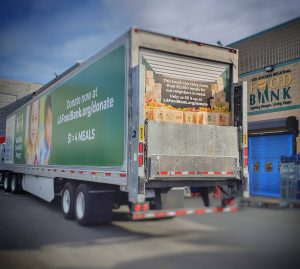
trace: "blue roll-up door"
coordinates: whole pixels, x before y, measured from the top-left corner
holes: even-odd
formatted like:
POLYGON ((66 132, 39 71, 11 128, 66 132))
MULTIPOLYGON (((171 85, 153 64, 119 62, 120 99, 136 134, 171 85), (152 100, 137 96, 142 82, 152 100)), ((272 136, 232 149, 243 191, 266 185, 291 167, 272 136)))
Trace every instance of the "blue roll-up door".
POLYGON ((251 195, 272 197, 279 198, 280 196, 280 178, 279 165, 281 156, 290 156, 293 151, 293 134, 282 134, 280 135, 266 135, 251 137, 249 137, 249 164, 250 186, 250 191, 251 195))

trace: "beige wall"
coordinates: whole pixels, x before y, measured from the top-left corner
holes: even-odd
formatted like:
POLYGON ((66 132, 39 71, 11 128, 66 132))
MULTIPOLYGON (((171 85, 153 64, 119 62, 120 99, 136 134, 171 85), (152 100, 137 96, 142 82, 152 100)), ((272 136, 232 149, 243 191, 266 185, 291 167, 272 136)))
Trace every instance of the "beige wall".
POLYGON ((25 82, 10 80, 0 80, 0 108, 1 108, 11 103, 16 101, 25 96, 39 89, 42 85, 43 84, 25 82))

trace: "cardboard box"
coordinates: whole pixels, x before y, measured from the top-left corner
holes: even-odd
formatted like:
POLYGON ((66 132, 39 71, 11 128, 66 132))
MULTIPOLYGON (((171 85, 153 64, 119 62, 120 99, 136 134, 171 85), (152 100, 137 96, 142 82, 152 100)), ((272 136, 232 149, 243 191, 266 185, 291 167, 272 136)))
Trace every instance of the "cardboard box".
POLYGON ((157 97, 153 97, 153 100, 157 103, 161 103, 161 96, 155 96, 157 97))
POLYGON ((183 123, 184 121, 184 113, 181 111, 173 110, 173 122, 178 123, 183 123))
POLYGON ((151 86, 155 87, 155 82, 153 78, 146 78, 145 83, 146 86, 151 86))
POLYGON ((153 116, 153 110, 155 109, 147 109, 146 107, 145 112, 145 119, 149 120, 153 120, 154 119, 153 116))
POLYGON ((153 71, 149 70, 146 70, 145 77, 148 78, 152 79, 155 77, 153 75, 153 71))
POLYGON ((219 125, 224 126, 230 126, 231 124, 231 113, 229 112, 224 112, 219 113, 219 125))
POLYGON ((196 112, 195 115, 195 120, 196 124, 211 125, 219 125, 219 113, 213 112, 196 112))
POLYGON ((153 96, 154 98, 159 97, 161 97, 161 90, 160 90, 155 87, 153 87, 153 96))
POLYGON ((146 85, 145 88, 146 89, 145 94, 145 98, 153 98, 154 88, 153 86, 146 85))
POLYGON ((203 119, 203 124, 206 125, 219 125, 219 113, 211 112, 207 112, 206 118, 205 116, 203 119))
POLYGON ((214 100, 216 100, 218 102, 225 102, 226 100, 226 92, 222 91, 218 92, 214 95, 214 100))
POLYGON ((161 93, 162 88, 162 84, 160 83, 155 83, 155 87, 156 91, 161 93))
POLYGON ((164 112, 165 114, 165 118, 164 118, 166 122, 174 122, 174 115, 173 110, 167 109, 166 108, 164 112))
POLYGON ((205 113, 209 113, 207 112, 195 112, 194 116, 194 120, 195 124, 203 124, 203 120, 204 116, 205 113))
POLYGON ((165 113, 166 109, 153 109, 153 119, 156 121, 160 122, 164 122, 165 120, 165 113))
POLYGON ((212 93, 216 93, 217 92, 222 91, 224 90, 224 86, 223 84, 215 83, 213 84, 211 84, 211 89, 212 93))
POLYGON ((195 112, 194 112, 187 111, 183 113, 184 119, 183 123, 184 121, 184 123, 193 124, 195 123, 195 112))

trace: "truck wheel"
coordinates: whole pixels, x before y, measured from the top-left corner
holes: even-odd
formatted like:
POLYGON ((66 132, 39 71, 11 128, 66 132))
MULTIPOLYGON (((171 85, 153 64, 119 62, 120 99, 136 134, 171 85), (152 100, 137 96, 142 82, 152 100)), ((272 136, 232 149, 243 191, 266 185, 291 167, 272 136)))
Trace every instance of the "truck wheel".
POLYGON ((77 187, 76 194, 75 211, 75 215, 77 222, 81 225, 88 225, 92 223, 92 217, 91 212, 87 209, 89 209, 89 189, 87 185, 85 184, 81 184, 77 187))
POLYGON ((94 189, 86 184, 80 184, 77 188, 76 192, 75 207, 75 216, 78 223, 85 226, 101 222, 110 222, 112 217, 113 200, 113 192, 109 191, 102 191, 98 189, 94 189))
POLYGON ((11 185, 10 182, 10 174, 5 174, 3 182, 3 187, 5 192, 10 192, 11 185))
POLYGON ((19 183, 18 176, 15 174, 14 173, 11 177, 10 188, 12 193, 17 194, 19 191, 19 183))
POLYGON ((64 186, 62 192, 61 206, 63 214, 66 219, 74 219, 75 215, 74 216, 75 205, 74 207, 76 191, 76 186, 75 184, 71 182, 67 182, 64 186))

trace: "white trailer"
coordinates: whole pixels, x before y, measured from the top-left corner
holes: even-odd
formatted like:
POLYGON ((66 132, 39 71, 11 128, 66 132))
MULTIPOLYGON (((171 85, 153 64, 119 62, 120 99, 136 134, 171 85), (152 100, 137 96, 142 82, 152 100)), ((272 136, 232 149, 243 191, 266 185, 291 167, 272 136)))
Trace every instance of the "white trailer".
POLYGON ((247 121, 246 88, 244 84, 236 84, 238 80, 238 51, 230 48, 215 46, 134 28, 94 56, 53 82, 27 104, 21 107, 7 118, 5 164, 2 172, 5 191, 15 193, 25 190, 49 202, 57 195, 62 195, 62 212, 67 219, 76 218, 79 224, 87 225, 99 221, 111 221, 113 208, 126 204, 130 205, 133 219, 153 218, 236 210, 233 208, 209 209, 183 209, 183 187, 198 188, 206 205, 209 206, 209 193, 216 187, 222 190, 226 198, 231 199, 248 192, 247 151, 247 121))

